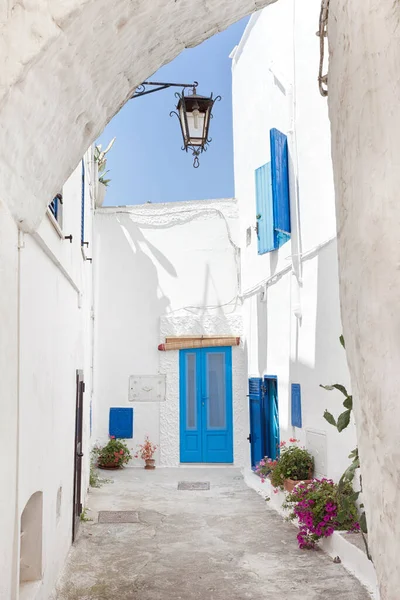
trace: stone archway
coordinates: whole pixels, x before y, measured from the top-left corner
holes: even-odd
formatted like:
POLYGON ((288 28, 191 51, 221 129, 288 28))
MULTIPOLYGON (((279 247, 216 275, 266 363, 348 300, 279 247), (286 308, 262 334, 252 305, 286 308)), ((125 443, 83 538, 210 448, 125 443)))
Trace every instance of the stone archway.
MULTIPOLYGON (((400 577, 396 562, 400 536, 399 497, 400 462, 399 445, 400 330, 399 225, 400 153, 398 147, 400 128, 398 65, 400 61, 399 7, 391 0, 330 0, 329 38, 330 46, 329 98, 338 224, 342 314, 354 394, 371 542, 383 600, 397 599, 400 577)), ((43 4, 37 0, 9 0, 0 10, 2 39, 0 49, 6 60, 0 76, 0 150, 1 202, 6 204, 21 227, 30 231, 38 225, 49 201, 72 171, 88 146, 129 98, 135 86, 185 48, 197 44, 247 14, 276 0, 114 0, 60 0, 43 4)), ((3 265, 2 274, 1 323, 6 351, 0 354, 0 368, 8 373, 7 396, 11 401, 17 395, 9 366, 11 356, 17 365, 16 319, 11 300, 17 295, 16 260, 17 235, 7 211, 0 204, 0 252, 3 265)))
POLYGON ((43 3, 8 0, 0 49, 1 55, 7 57, 6 66, 1 75, 0 94, 1 119, 0 140, 0 171, 2 183, 2 199, 6 201, 13 215, 24 230, 34 229, 41 220, 49 200, 71 173, 88 147, 131 96, 135 87, 164 64, 169 62, 186 47, 194 46, 248 14, 276 0, 135 0, 72 0, 43 3))

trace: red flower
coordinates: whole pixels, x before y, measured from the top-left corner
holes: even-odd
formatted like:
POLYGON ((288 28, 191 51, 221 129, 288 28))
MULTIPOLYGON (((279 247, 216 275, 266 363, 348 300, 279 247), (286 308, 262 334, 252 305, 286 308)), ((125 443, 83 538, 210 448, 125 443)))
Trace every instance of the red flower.
POLYGON ((294 443, 299 442, 297 441, 300 441, 295 438, 291 438, 290 437, 289 442, 294 443))
POLYGON ((115 437, 116 436, 112 435, 111 434, 110 439, 115 439, 115 437))
POLYGON ((119 453, 121 455, 125 454, 124 453, 124 451, 122 448, 119 453))

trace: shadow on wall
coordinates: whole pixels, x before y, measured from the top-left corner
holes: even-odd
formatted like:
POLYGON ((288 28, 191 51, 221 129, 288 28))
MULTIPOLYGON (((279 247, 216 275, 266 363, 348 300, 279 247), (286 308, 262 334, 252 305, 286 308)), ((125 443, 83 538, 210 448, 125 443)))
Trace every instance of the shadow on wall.
MULTIPOLYGON (((303 433, 306 437, 307 446, 315 454, 317 475, 326 475, 335 479, 339 478, 349 463, 348 454, 356 444, 354 425, 349 426, 346 430, 340 433, 323 418, 325 408, 337 416, 341 411, 344 398, 339 392, 329 392, 321 388, 320 384, 341 383, 349 389, 349 377, 345 353, 339 341, 342 331, 340 311, 338 272, 336 242, 332 242, 320 251, 319 255, 311 261, 306 261, 303 266, 304 285, 309 286, 309 290, 303 296, 312 303, 316 293, 316 306, 308 315, 306 306, 303 307, 303 318, 301 322, 292 316, 292 358, 290 362, 289 383, 301 383, 303 433), (312 317, 316 322, 311 322, 312 317)), ((291 415, 290 396, 291 386, 289 384, 288 410, 291 415)))
POLYGON ((170 305, 170 301, 160 288, 157 271, 154 261, 158 261, 171 274, 176 276, 173 265, 155 248, 145 240, 138 226, 126 215, 120 214, 117 219, 100 217, 100 232, 102 218, 108 235, 101 236, 99 261, 98 318, 98 338, 102 349, 99 355, 99 371, 108 370, 109 377, 101 377, 104 387, 102 393, 107 394, 118 403, 126 400, 126 372, 149 373, 158 371, 158 359, 159 319, 167 310, 170 305), (143 251, 143 247, 147 247, 154 260, 143 251))

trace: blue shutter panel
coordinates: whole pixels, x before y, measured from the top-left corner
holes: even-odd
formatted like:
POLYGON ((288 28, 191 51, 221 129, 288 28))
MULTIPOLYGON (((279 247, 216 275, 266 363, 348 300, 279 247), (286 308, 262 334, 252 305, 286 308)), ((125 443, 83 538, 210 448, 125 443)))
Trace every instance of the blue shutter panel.
POLYGON ((109 419, 109 435, 118 438, 133 438, 133 408, 110 408, 109 419))
POLYGON ((264 457, 263 452, 262 425, 261 421, 262 401, 262 395, 261 386, 262 382, 261 378, 249 378, 249 405, 250 427, 251 451, 251 464, 254 468, 258 462, 264 457))
POLYGON ((267 451, 269 457, 274 460, 279 456, 280 431, 279 416, 278 392, 277 383, 277 376, 265 376, 264 381, 265 397, 264 401, 267 405, 265 412, 267 420, 268 430, 267 451))
POLYGON ((278 248, 290 239, 291 228, 290 215, 289 173, 288 154, 287 136, 275 128, 270 130, 271 166, 273 203, 275 242, 275 248, 278 248))
POLYGON ((273 200, 272 191, 271 168, 271 162, 259 167, 255 172, 256 200, 256 204, 258 232, 258 254, 263 254, 272 250, 275 248, 273 221, 273 200))
POLYGON ((292 384, 291 389, 291 422, 292 426, 300 428, 302 427, 302 421, 301 398, 301 389, 300 384, 292 384))

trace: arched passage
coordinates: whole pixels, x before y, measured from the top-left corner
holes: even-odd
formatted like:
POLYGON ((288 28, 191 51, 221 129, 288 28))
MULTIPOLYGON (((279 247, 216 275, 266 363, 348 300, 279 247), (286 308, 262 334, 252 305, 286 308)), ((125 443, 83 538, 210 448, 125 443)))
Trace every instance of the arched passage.
POLYGON ((2 56, 7 56, 6 69, 2 71, 0 89, 1 124, 0 135, 0 171, 2 183, 1 196, 23 229, 30 230, 38 225, 49 201, 76 166, 83 154, 109 121, 131 96, 135 87, 164 64, 170 61, 186 47, 194 46, 246 15, 276 0, 116 0, 111 3, 107 0, 70 0, 47 3, 10 1, 0 48, 2 56))

